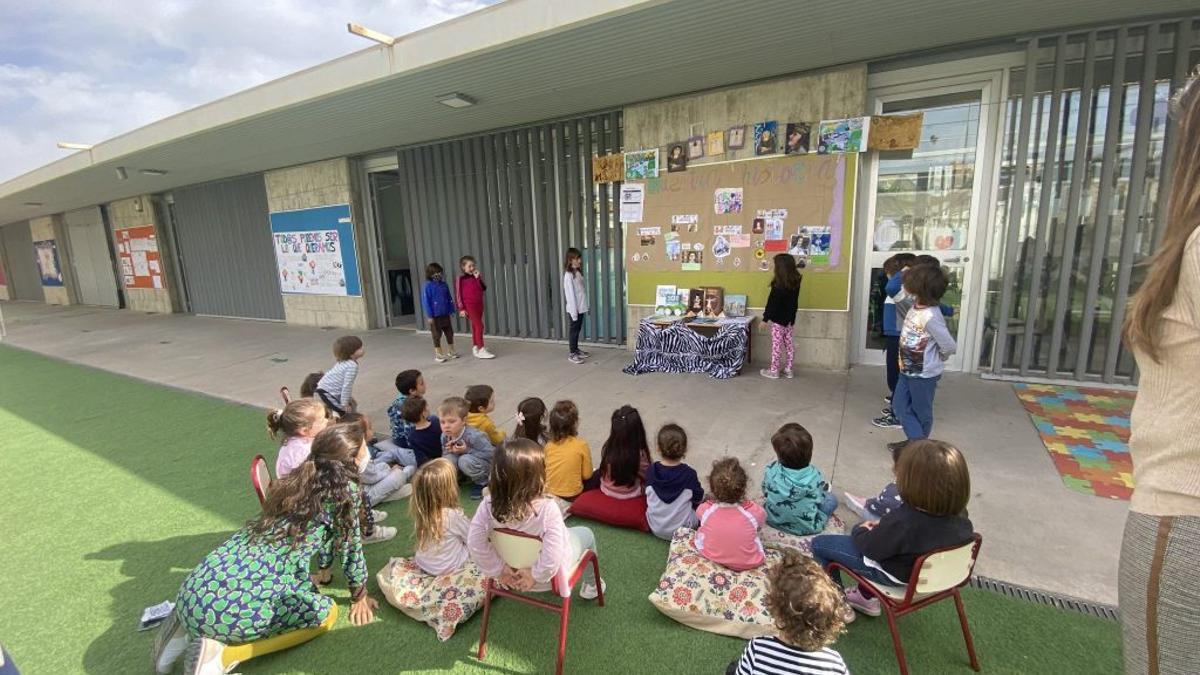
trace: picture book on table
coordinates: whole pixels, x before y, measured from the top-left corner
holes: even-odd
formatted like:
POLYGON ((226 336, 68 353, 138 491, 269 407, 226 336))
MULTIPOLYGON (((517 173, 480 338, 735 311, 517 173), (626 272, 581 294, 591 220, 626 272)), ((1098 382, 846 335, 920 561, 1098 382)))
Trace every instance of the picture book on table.
POLYGON ((704 295, 703 316, 708 317, 714 317, 718 318, 724 316, 724 292, 722 287, 707 287, 703 289, 704 295))
POLYGON ((694 316, 703 314, 704 306, 705 288, 694 288, 689 290, 686 314, 694 316))
POLYGON ((725 296, 724 307, 724 312, 727 317, 745 317, 747 309, 747 296, 744 294, 730 294, 725 296))

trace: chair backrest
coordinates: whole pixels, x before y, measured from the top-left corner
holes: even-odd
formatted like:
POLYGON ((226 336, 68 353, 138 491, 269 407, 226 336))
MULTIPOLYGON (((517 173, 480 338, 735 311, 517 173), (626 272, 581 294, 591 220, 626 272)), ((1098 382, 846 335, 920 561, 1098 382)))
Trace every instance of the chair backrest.
POLYGON ((542 543, 541 537, 506 528, 498 528, 491 530, 490 541, 500 557, 509 567, 516 569, 531 568, 536 562, 541 553, 542 543))
POLYGON ((286 386, 282 386, 279 391, 280 395, 285 406, 291 402, 290 394, 290 389, 286 386))
POLYGON ((265 507, 272 480, 270 472, 265 458, 261 455, 256 455, 252 461, 251 470, 251 481, 261 506, 265 507))
POLYGON ((920 595, 937 593, 962 585, 970 578, 977 558, 982 539, 981 535, 975 534, 973 540, 961 546, 935 550, 917 559, 914 566, 915 592, 920 595))

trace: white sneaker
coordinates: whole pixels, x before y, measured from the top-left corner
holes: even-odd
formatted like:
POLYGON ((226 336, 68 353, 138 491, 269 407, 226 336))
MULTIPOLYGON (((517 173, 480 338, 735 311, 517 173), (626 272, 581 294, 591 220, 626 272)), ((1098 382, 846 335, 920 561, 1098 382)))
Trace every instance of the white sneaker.
POLYGON ((435 362, 439 363, 443 363, 451 358, 447 356, 440 353, 435 353, 435 362))
POLYGON ((865 520, 879 520, 879 516, 871 513, 866 507, 866 499, 861 497, 844 491, 844 502, 850 510, 865 520))
POLYGON ((152 651, 152 662, 155 672, 163 675, 170 673, 176 661, 188 649, 190 638, 183 625, 178 619, 176 612, 172 611, 160 626, 152 651))
POLYGON ((362 537, 362 544, 377 543, 387 541, 395 537, 397 533, 397 528, 388 526, 376 525, 373 532, 370 536, 366 536, 362 537))
POLYGON ((841 617, 845 625, 854 622, 857 614, 855 611, 847 602, 842 602, 840 609, 841 617))
POLYGON ((223 664, 223 651, 226 645, 208 638, 201 638, 192 642, 186 654, 184 669, 184 675, 223 675, 231 671, 238 664, 234 663, 225 668, 223 664))
POLYGON ((492 359, 496 356, 490 352, 486 347, 480 347, 475 351, 474 356, 481 359, 492 359))
POLYGON ((373 509, 371 511, 373 521, 377 523, 383 521, 388 517, 388 513, 385 511, 373 509))
MULTIPOLYGON (((599 593, 596 585, 584 582, 580 588, 579 595, 582 599, 589 600, 597 599, 599 593)), ((600 582, 600 590, 607 591, 605 580, 601 579, 600 582)))
POLYGON ((783 377, 787 379, 791 379, 794 377, 792 369, 786 369, 781 372, 783 377))
POLYGON ((568 361, 574 364, 585 364, 584 358, 576 354, 572 354, 568 356, 568 361))
POLYGON ((450 359, 458 359, 461 355, 456 351, 452 350, 446 355, 450 359))
POLYGON ((778 373, 769 369, 760 369, 760 375, 766 378, 771 379, 778 379, 779 375, 778 373))

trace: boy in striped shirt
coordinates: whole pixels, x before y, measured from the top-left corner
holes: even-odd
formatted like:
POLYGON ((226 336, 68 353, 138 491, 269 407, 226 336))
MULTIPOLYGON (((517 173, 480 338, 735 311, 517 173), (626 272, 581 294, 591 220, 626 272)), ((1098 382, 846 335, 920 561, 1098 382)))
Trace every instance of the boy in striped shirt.
POLYGON ((813 559, 804 556, 794 549, 785 549, 783 560, 770 570, 767 606, 778 630, 778 636, 757 637, 749 641, 739 661, 730 664, 725 675, 845 675, 849 672, 840 654, 828 646, 834 643, 844 628, 842 613, 843 600, 841 592, 813 559))

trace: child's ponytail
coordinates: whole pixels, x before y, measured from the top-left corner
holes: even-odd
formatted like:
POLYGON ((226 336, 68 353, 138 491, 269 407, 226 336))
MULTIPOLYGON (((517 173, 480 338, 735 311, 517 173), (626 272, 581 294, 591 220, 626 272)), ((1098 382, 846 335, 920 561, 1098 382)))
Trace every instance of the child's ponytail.
POLYGON ((266 426, 269 436, 273 439, 278 439, 278 435, 281 429, 281 421, 283 413, 283 409, 272 409, 267 412, 266 417, 266 426))
POLYGON ((266 417, 268 433, 273 439, 281 440, 298 435, 303 431, 311 427, 321 418, 325 416, 325 407, 319 400, 308 398, 302 398, 291 401, 282 409, 269 410, 266 417))

